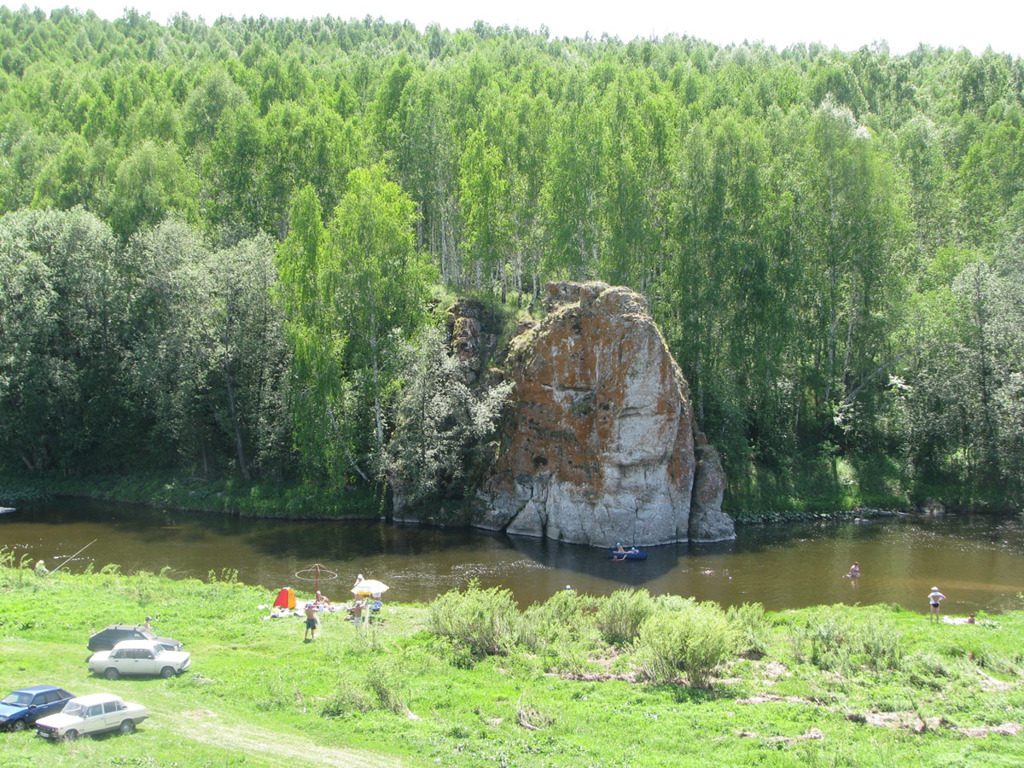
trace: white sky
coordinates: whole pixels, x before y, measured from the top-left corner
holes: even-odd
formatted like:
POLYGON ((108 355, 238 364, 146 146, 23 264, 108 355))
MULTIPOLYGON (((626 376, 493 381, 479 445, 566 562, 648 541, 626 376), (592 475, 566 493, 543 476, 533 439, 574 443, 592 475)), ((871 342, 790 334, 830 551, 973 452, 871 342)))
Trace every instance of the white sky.
MULTIPOLYGON (((27 7, 49 10, 66 6, 93 11, 106 20, 122 17, 125 8, 133 8, 164 24, 180 11, 211 23, 221 16, 254 16, 310 18, 329 14, 342 19, 380 17, 388 21, 410 20, 421 30, 433 22, 451 30, 472 26, 477 19, 495 26, 520 26, 536 32, 543 24, 554 37, 611 34, 626 42, 637 37, 660 37, 671 33, 686 34, 721 44, 761 41, 781 49, 795 42, 819 42, 848 51, 885 40, 893 54, 905 53, 924 43, 931 46, 964 47, 979 55, 987 48, 1024 57, 1024 2, 1020 0, 974 0, 969 2, 946 0, 862 0, 848 4, 831 0, 599 0, 573 3, 537 0, 514 0, 506 3, 463 0, 297 0, 278 2, 267 0, 25 0, 27 7)), ((20 8, 20 0, 0 0, 10 8, 20 8)))

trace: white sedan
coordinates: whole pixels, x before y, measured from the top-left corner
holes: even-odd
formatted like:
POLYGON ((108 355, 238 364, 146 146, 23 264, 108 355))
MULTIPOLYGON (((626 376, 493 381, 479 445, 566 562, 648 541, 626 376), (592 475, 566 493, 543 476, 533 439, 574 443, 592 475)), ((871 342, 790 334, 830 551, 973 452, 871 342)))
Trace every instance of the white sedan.
POLYGON ((117 679, 123 675, 157 675, 168 678, 180 673, 189 667, 191 663, 190 653, 186 652, 168 650, 158 642, 147 640, 128 640, 116 644, 112 650, 96 652, 88 660, 90 670, 111 680, 117 679))
POLYGON ((41 718, 35 723, 37 734, 41 737, 54 740, 66 739, 73 740, 82 735, 118 730, 122 733, 132 733, 136 726, 148 717, 148 709, 142 705, 123 701, 119 696, 101 693, 74 698, 69 701, 61 712, 41 718))

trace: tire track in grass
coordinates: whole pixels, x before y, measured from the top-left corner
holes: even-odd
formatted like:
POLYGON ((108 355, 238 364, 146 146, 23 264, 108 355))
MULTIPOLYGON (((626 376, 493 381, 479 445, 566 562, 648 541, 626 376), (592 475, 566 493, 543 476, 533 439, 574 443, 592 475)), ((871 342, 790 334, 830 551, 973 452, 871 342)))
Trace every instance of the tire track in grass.
POLYGON ((228 725, 220 722, 217 714, 209 710, 190 710, 180 713, 177 718, 170 714, 161 712, 161 723, 167 723, 180 736, 203 744, 258 757, 273 759, 277 764, 289 764, 299 761, 306 764, 336 768, 399 768, 402 764, 398 757, 372 753, 361 750, 327 747, 318 744, 303 735, 279 732, 246 724, 228 725))

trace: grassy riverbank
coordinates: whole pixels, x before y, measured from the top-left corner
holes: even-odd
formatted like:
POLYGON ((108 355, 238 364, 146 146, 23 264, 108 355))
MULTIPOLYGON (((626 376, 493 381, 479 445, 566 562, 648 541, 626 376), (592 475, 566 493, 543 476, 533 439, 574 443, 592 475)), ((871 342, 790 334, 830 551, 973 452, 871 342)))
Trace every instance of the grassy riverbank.
POLYGON ((465 766, 871 766, 1019 765, 1024 753, 1024 611, 1003 614, 977 626, 930 624, 926 617, 892 607, 824 607, 766 615, 755 605, 727 612, 713 605, 629 591, 598 599, 567 592, 520 613, 501 590, 469 589, 443 596, 430 606, 389 604, 383 623, 360 633, 339 614, 326 615, 315 642, 305 643, 300 618, 269 619, 257 606, 273 600, 268 591, 236 583, 228 573, 183 582, 147 573, 37 574, 0 549, 0 687, 7 690, 42 681, 61 685, 78 694, 109 690, 149 706, 153 716, 132 736, 110 736, 53 745, 26 733, 0 733, 0 753, 7 768, 52 765, 201 767, 210 765, 465 766), (191 670, 176 679, 102 680, 86 672, 88 632, 112 622, 141 620, 146 614, 160 616, 155 629, 184 641, 194 660, 191 670), (707 687, 692 685, 711 669, 707 687))

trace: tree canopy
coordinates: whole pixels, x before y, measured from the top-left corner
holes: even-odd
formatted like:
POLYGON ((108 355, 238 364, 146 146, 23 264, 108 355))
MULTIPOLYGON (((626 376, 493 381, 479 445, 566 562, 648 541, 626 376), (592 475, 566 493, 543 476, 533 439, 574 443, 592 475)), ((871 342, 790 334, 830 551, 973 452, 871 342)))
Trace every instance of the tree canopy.
POLYGON ((35 471, 129 471, 161 465, 256 478, 313 476, 332 484, 402 475, 393 462, 416 451, 387 445, 413 411, 408 388, 442 366, 422 342, 440 294, 468 292, 520 311, 535 310, 545 280, 597 278, 643 291, 691 387, 700 421, 724 455, 735 500, 753 506, 799 493, 798 475, 813 467, 838 488, 848 477, 888 499, 941 495, 952 501, 1020 504, 1024 487, 1022 306, 1018 297, 1024 211, 1024 62, 1011 56, 923 46, 901 57, 879 47, 844 52, 812 43, 779 50, 756 43, 721 47, 687 36, 656 40, 560 39, 516 28, 450 30, 377 20, 221 18, 211 25, 182 13, 165 26, 131 10, 113 23, 65 8, 49 14, 0 7, 0 358, 0 465, 35 471))

